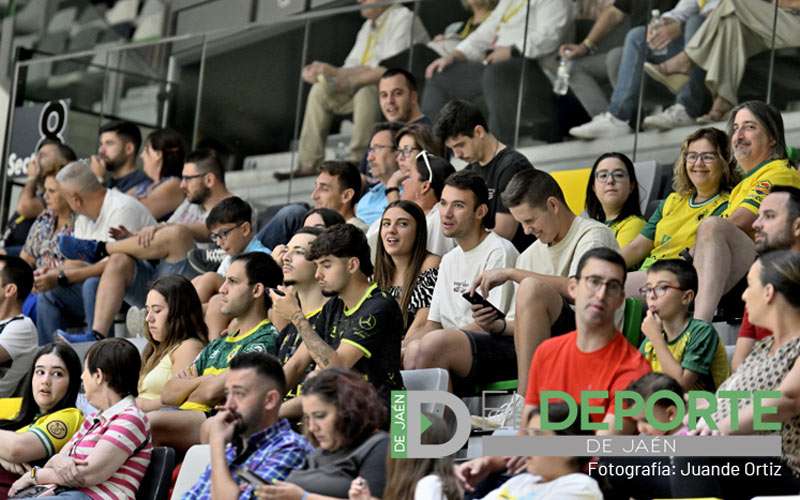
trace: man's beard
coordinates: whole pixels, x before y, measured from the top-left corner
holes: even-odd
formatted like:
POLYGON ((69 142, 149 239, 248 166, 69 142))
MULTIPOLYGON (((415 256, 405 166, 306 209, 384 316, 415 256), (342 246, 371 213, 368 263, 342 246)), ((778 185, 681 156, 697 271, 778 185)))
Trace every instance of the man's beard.
POLYGON ((788 226, 784 231, 771 238, 766 235, 758 242, 755 245, 756 252, 760 255, 776 250, 785 250, 790 248, 794 243, 794 239, 788 226))
POLYGON ((338 294, 338 292, 334 291, 324 290, 324 289, 320 291, 324 297, 329 297, 327 298, 336 297, 338 294))
POLYGON ((108 172, 114 172, 120 168, 120 167, 126 163, 125 159, 120 156, 114 159, 106 157, 102 157, 105 167, 108 172))
POLYGON ((194 196, 189 199, 189 202, 195 204, 202 204, 209 198, 211 193, 209 187, 203 186, 199 191, 194 194, 194 196))

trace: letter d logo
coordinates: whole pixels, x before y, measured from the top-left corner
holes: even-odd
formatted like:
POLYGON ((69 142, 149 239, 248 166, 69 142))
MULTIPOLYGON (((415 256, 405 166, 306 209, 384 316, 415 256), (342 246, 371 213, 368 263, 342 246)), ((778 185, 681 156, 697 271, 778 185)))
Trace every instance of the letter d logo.
POLYGON ((458 397, 446 391, 391 391, 391 458, 439 458, 455 454, 468 440, 471 427, 470 415, 468 409, 458 397), (453 436, 448 442, 434 445, 422 444, 421 436, 431 424, 421 411, 423 403, 443 404, 451 409, 455 415, 456 428, 453 436))

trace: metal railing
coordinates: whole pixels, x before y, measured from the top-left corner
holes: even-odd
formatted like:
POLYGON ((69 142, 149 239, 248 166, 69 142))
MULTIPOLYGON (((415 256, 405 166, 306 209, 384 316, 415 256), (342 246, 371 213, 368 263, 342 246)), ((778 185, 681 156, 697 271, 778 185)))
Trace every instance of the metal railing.
MULTIPOLYGON (((282 68, 284 72, 296 73, 295 94, 292 109, 291 140, 285 146, 291 150, 291 166, 295 165, 300 128, 305 101, 304 96, 306 85, 302 78, 302 68, 307 62, 314 42, 312 27, 315 23, 327 22, 341 15, 352 15, 363 8, 355 4, 309 11, 284 18, 250 23, 243 27, 221 28, 200 33, 170 36, 159 40, 105 46, 69 54, 47 55, 32 53, 14 60, 4 152, 6 156, 14 126, 16 108, 32 103, 55 99, 69 99, 84 132, 108 118, 130 118, 131 111, 119 106, 136 82, 152 90, 156 108, 150 119, 134 119, 146 129, 171 126, 185 133, 194 146, 202 136, 213 135, 203 128, 203 115, 220 110, 206 108, 210 91, 209 67, 221 53, 225 53, 240 40, 266 39, 277 33, 302 31, 299 60, 290 68, 282 68), (74 70, 69 84, 53 89, 53 77, 36 80, 29 78, 32 69, 55 68, 70 64, 82 69, 74 70), (196 73, 189 78, 181 70, 187 61, 197 62, 196 73), (192 105, 190 110, 181 108, 186 101, 192 105), (179 123, 178 115, 184 116, 183 124, 179 123)), ((521 124, 524 120, 524 102, 530 92, 527 86, 525 64, 535 64, 525 59, 520 73, 516 111, 514 119, 514 146, 520 143, 521 124)), ((11 180, 5 167, 2 173, 1 220, 7 220, 11 180)), ((413 10, 418 14, 423 3, 431 3, 437 0, 386 0, 369 6, 374 7, 413 3, 413 10)), ((617 148, 636 159, 640 132, 636 131, 630 138, 630 146, 617 148)), ((774 36, 765 98, 773 99, 774 36)), ((641 122, 646 90, 642 77, 636 114, 637 123, 641 122)), ((340 38, 336 43, 349 48, 355 38, 354 32, 351 38, 340 38)), ((237 81, 246 81, 251 67, 242 67, 237 81)), ((283 96, 272 96, 276 106, 285 106, 283 96)), ((408 68, 412 67, 415 55, 411 49, 408 60, 408 68)), ((82 141, 87 144, 95 139, 92 132, 82 141)), ((289 178, 287 198, 291 197, 293 185, 289 178)), ((86 154, 93 150, 93 144, 78 152, 86 154)), ((529 3, 525 15, 527 21, 532 15, 529 3)), ((171 14, 173 20, 182 10, 175 10, 171 14)), ((245 98, 255 100, 261 96, 252 95, 245 98)), ((778 2, 773 0, 777 17, 778 2)), ((268 53, 263 60, 268 64, 268 53)), ((254 66, 262 61, 251 61, 254 66)))

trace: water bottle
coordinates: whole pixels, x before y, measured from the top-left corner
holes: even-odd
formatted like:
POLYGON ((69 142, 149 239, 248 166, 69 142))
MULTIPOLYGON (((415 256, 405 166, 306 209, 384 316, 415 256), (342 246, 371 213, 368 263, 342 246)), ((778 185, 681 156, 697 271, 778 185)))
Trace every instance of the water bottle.
MULTIPOLYGON (((654 33, 661 29, 664 25, 664 21, 659 10, 654 8, 651 13, 651 17, 650 30, 654 33)), ((665 56, 667 53, 667 46, 660 49, 654 49, 650 47, 652 55, 657 56, 665 56)))
POLYGON ((573 61, 568 58, 570 52, 566 51, 564 56, 561 57, 556 74, 556 79, 553 87, 554 93, 561 96, 566 95, 569 89, 569 82, 573 61))
POLYGON ((348 149, 348 145, 343 141, 339 141, 337 145, 335 152, 335 159, 338 161, 347 161, 349 152, 348 149))

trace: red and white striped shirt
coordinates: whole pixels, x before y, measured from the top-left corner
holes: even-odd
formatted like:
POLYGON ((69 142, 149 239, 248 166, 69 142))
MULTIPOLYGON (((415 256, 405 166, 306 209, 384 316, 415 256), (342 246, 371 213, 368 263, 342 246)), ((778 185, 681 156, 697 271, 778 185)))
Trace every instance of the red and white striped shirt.
POLYGON ((68 452, 68 456, 78 459, 86 459, 100 441, 108 441, 128 457, 121 467, 103 482, 93 486, 78 489, 91 498, 99 500, 133 500, 150 462, 152 448, 149 423, 145 415, 135 404, 135 398, 128 396, 101 413, 97 413, 85 419, 81 428, 64 448, 68 452))

